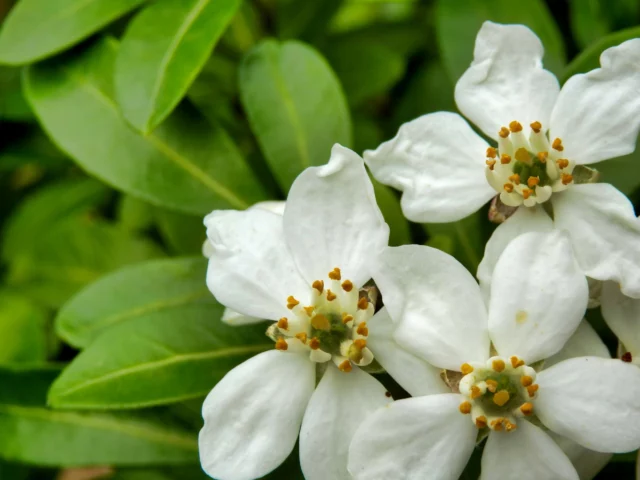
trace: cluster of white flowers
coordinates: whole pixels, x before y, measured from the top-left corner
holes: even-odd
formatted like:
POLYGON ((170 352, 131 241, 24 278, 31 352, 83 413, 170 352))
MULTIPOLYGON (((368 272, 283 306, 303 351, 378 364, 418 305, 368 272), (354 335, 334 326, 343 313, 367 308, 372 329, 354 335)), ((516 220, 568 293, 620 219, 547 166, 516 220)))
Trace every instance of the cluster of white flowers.
POLYGON ((344 147, 334 145, 328 165, 306 169, 292 185, 286 205, 260 205, 245 211, 215 211, 207 216, 208 287, 228 310, 223 318, 234 325, 273 319, 267 333, 276 346, 234 368, 212 389, 203 406, 204 427, 200 434, 200 458, 206 473, 220 480, 249 480, 268 474, 286 459, 299 439, 300 463, 308 480, 376 479, 458 479, 475 447, 486 440, 481 463, 482 479, 590 479, 614 454, 640 448, 640 224, 628 199, 609 184, 597 183, 587 165, 632 152, 640 126, 640 38, 604 51, 599 69, 572 77, 561 90, 555 77, 542 67, 543 48, 537 36, 524 26, 485 23, 477 36, 473 62, 455 86, 456 105, 498 146, 490 146, 457 114, 442 112, 425 115, 402 126, 396 137, 361 157, 344 147), (387 247, 389 230, 378 208, 365 163, 375 178, 402 191, 402 212, 416 222, 451 222, 466 217, 497 195, 493 205, 505 219, 488 242, 476 279, 451 256, 426 246, 387 247), (588 283, 600 282, 602 314, 621 341, 620 359, 613 359, 593 329, 583 319, 591 295, 588 283), (370 374, 385 370, 413 397, 394 401, 381 383, 370 374))

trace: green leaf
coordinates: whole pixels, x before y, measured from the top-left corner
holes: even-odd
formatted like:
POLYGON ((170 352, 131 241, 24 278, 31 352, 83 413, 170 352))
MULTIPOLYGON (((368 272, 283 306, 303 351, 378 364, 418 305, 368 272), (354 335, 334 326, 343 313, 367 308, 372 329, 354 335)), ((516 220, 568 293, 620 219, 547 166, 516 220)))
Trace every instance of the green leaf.
POLYGON ((453 2, 449 0, 437 0, 436 15, 436 30, 440 52, 446 69, 452 81, 456 81, 469 66, 472 60, 476 36, 483 22, 488 20, 505 24, 522 24, 532 29, 540 37, 545 49, 544 67, 555 73, 559 74, 565 62, 565 49, 560 31, 543 0, 529 0, 525 2, 515 2, 511 0, 460 0, 453 2))
POLYGON ((114 39, 101 39, 73 57, 58 58, 29 67, 24 77, 27 97, 48 135, 66 152, 89 172, 117 188, 155 204, 196 214, 204 214, 215 208, 244 208, 264 198, 262 189, 226 132, 209 122, 192 109, 179 107, 154 133, 143 136, 132 130, 122 118, 113 99, 111 81, 118 45, 114 39))
POLYGON ((82 348, 88 345, 107 329, 151 313, 166 310, 172 311, 182 306, 198 303, 216 304, 206 285, 207 260, 203 258, 169 259, 155 260, 126 267, 104 276, 81 291, 60 310, 56 319, 56 331, 66 341, 72 345, 82 348))
POLYGON ((279 37, 284 39, 297 38, 307 41, 312 41, 327 31, 327 25, 344 2, 344 0, 329 0, 319 1, 297 0, 281 0, 276 3, 276 27, 279 37))
POLYGON ((201 255, 203 244, 206 238, 206 230, 203 224, 203 218, 199 216, 194 216, 182 214, 168 210, 159 208, 155 210, 155 218, 160 235, 172 252, 179 255, 201 255))
POLYGON ((20 0, 7 17, 0 32, 0 63, 13 64, 23 64, 36 61, 67 48, 92 34, 114 20, 142 4, 146 0, 46 0, 20 0))
POLYGON ((60 373, 62 369, 62 365, 53 364, 0 366, 0 399, 0 405, 11 405, 34 406, 42 407, 46 405, 46 401, 48 390, 51 384, 60 373))
POLYGON ((372 179, 377 203, 386 221, 390 228, 390 232, 389 245, 395 246, 412 243, 409 225, 401 210, 399 199, 391 189, 372 179))
POLYGON ((123 195, 120 199, 117 210, 117 220, 119 225, 125 229, 134 232, 140 232, 148 229, 153 225, 155 208, 147 203, 135 197, 128 195, 123 195))
POLYGON ((0 67, 0 119, 11 121, 33 121, 33 115, 22 93, 20 81, 20 70, 15 68, 0 67))
POLYGON ((20 362, 42 362, 46 360, 49 348, 48 341, 48 317, 47 312, 24 297, 6 292, 0 292, 0 364, 10 364, 20 362))
POLYGON ((122 40, 115 66, 115 79, 116 97, 124 116, 131 125, 147 134, 164 120, 182 98, 204 64, 222 33, 240 5, 240 0, 162 0, 152 4, 141 12, 130 24, 122 40))
MULTIPOLYGON (((595 168, 600 174, 599 181, 609 183, 628 196, 635 191, 640 185, 640 170, 637 166, 640 161, 640 148, 637 147, 635 151, 630 154, 591 165, 590 167, 595 168)), ((640 135, 636 141, 636 145, 640 145, 640 135)))
POLYGON ((162 467, 164 468, 128 469, 118 469, 113 476, 109 476, 107 480, 210 480, 210 478, 204 473, 200 467, 162 467))
POLYGON ((294 41, 279 43, 270 39, 259 44, 244 57, 239 74, 241 99, 250 123, 268 163, 283 190, 287 191, 293 181, 301 171, 310 166, 326 164, 330 156, 330 149, 335 142, 350 147, 352 139, 350 115, 341 88, 332 70, 320 54, 307 45, 294 41))
POLYGON ((571 28, 575 39, 579 46, 583 48, 604 36, 611 30, 610 24, 610 20, 607 15, 608 5, 603 4, 600 0, 570 0, 570 10, 569 8, 571 28))
POLYGON ((49 404, 57 408, 90 409, 122 409, 173 403, 205 395, 229 370, 254 355, 273 347, 273 342, 266 337, 264 325, 239 328, 229 326, 220 321, 223 307, 214 303, 190 303, 170 309, 159 309, 152 304, 127 321, 106 331, 77 356, 54 383, 49 393, 49 404))

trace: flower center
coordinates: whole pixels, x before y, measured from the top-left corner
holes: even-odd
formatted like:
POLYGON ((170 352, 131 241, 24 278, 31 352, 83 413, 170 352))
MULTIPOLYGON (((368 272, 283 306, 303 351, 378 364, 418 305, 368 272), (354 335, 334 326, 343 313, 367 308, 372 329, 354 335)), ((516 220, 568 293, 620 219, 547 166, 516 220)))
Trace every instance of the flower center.
POLYGON ((302 306, 298 300, 291 296, 287 298, 287 308, 291 311, 291 315, 284 317, 269 327, 266 334, 275 341, 275 348, 282 351, 309 351, 310 359, 315 362, 322 363, 332 360, 342 372, 352 371, 352 364, 362 367, 370 364, 373 360, 373 355, 367 346, 368 329, 367 322, 374 315, 374 307, 365 291, 359 292, 350 280, 342 281, 340 269, 336 267, 328 275, 331 285, 331 289, 325 289, 324 280, 315 280, 311 286, 312 294, 312 305, 302 306))
POLYGON ((533 415, 533 406, 538 386, 535 382, 536 371, 514 355, 508 360, 497 356, 489 359, 486 364, 478 363, 466 363, 461 366, 463 376, 459 384, 459 391, 466 399, 459 405, 460 412, 464 414, 471 414, 472 420, 479 429, 487 427, 495 431, 511 431, 517 429, 517 418, 533 415))
POLYGON ((528 207, 545 202, 551 197, 552 193, 566 189, 573 181, 572 173, 576 163, 562 157, 563 147, 561 138, 557 138, 550 144, 540 122, 534 122, 530 125, 531 131, 528 140, 523 131, 523 127, 518 121, 512 121, 508 127, 502 127, 499 133, 498 149, 489 146, 486 152, 486 176, 489 183, 500 195, 500 200, 506 205, 516 207, 523 204, 528 207))

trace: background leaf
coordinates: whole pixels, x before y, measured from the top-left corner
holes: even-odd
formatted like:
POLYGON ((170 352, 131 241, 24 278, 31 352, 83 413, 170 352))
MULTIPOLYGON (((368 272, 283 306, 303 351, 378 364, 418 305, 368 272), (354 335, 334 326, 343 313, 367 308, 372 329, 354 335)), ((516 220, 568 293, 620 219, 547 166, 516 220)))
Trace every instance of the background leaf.
POLYGON ((45 361, 49 352, 48 327, 48 315, 46 311, 23 297, 18 295, 0 291, 0 364, 22 362, 37 363, 45 361))

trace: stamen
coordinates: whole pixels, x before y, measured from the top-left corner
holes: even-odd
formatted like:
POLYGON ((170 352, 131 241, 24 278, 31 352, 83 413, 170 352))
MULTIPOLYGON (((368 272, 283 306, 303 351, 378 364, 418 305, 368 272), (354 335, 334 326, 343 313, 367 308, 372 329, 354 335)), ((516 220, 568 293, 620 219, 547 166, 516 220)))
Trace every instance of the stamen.
POLYGON ((509 193, 513 192, 514 187, 513 186, 512 184, 508 183, 507 183, 503 185, 504 190, 509 193))
POLYGON ((490 170, 494 170, 495 164, 496 164, 496 160, 489 160, 489 159, 485 162, 486 164, 490 170))
POLYGON ((524 163, 529 163, 530 161, 530 155, 528 151, 524 148, 523 149, 522 147, 517 149, 514 156, 515 156, 516 160, 517 160, 524 163))
POLYGON ((523 128, 521 124, 518 122, 514 120, 515 121, 510 122, 509 127, 510 131, 515 133, 518 132, 522 131, 523 128))
POLYGON ((493 147, 488 147, 486 151, 486 156, 490 158, 496 158, 497 154, 497 150, 493 147))
POLYGON ((498 431, 502 431, 503 429, 503 422, 507 419, 501 418, 499 418, 492 421, 491 421, 490 425, 493 430, 498 431))
POLYGON ((533 379, 531 376, 525 375, 521 377, 520 381, 522 386, 527 387, 533 384, 533 379))
POLYGON ((288 330, 288 319, 285 317, 283 317, 279 319, 277 323, 278 328, 282 329, 283 330, 288 330))
POLYGON ((342 320, 343 324, 346 324, 352 321, 353 321, 354 317, 351 315, 344 313, 342 317, 342 320))
POLYGON ((478 429, 485 428, 487 425, 487 420, 485 416, 483 415, 479 416, 478 416, 475 421, 476 426, 478 429))
POLYGON ((625 352, 621 357, 621 361, 628 363, 632 362, 632 354, 629 352, 625 352))
POLYGON ((511 161, 511 157, 507 154, 502 154, 500 160, 501 164, 509 164, 511 161))
POLYGON ((307 340, 307 334, 303 332, 299 333, 294 336, 303 343, 306 344, 307 340))
POLYGON ((569 165, 569 161, 566 159, 559 159, 555 161, 557 162, 556 163, 558 167, 558 168, 563 169, 565 168, 569 165))
POLYGON ((488 379, 484 381, 487 385, 487 389, 492 393, 495 393, 497 389, 498 383, 498 382, 492 379, 488 379))
POLYGON ((325 316, 321 314, 317 314, 319 315, 315 315, 311 320, 311 323, 312 327, 318 330, 326 331, 330 331, 331 327, 330 323, 326 316, 325 316))
POLYGON ((519 174, 514 174, 510 176, 509 175, 509 180, 515 184, 519 184, 520 182, 520 178, 519 174))
POLYGON ((567 185, 573 181, 573 176, 569 174, 563 173, 561 177, 561 180, 563 185, 567 185))
POLYGON ((475 399, 481 396, 482 394, 482 392, 478 386, 474 385, 471 388, 471 398, 474 399, 475 399))
POLYGON ((328 301, 332 301, 336 299, 337 297, 329 288, 327 291, 326 297, 328 301))
POLYGON ((521 405, 520 410, 525 416, 529 416, 533 414, 533 404, 528 402, 521 405))
POLYGON ((348 373, 348 372, 352 371, 352 366, 350 361, 348 360, 344 360, 338 367, 340 371, 348 373))
POLYGON ((335 280, 341 280, 341 272, 339 268, 337 267, 335 267, 328 275, 330 279, 335 280))
POLYGON ((520 360, 517 356, 513 356, 509 358, 513 368, 517 368, 526 364, 525 363, 521 358, 520 360))
POLYGON ((367 345, 367 340, 365 339, 356 339, 353 344, 359 349, 361 350, 365 348, 367 345))
POLYGON ((493 396, 493 402, 497 405, 501 407, 503 406, 509 401, 510 397, 509 393, 506 390, 502 390, 498 392, 493 396))
POLYGON ((463 375, 466 375, 474 371, 474 369, 471 365, 467 363, 463 363, 461 366, 461 371, 463 375))
POLYGON ((368 330, 366 322, 361 322, 358 326, 356 332, 358 335, 367 336, 368 336, 369 331, 368 330))
POLYGON ((465 401, 461 403, 459 407, 459 411, 463 414, 469 414, 471 411, 472 406, 470 402, 466 401, 465 401))
POLYGON ((320 342, 318 338, 316 337, 314 337, 309 340, 308 345, 312 350, 317 350, 320 346, 320 342))
POLYGON ((507 128, 503 126, 500 130, 499 132, 499 136, 503 138, 507 138, 509 136, 510 132, 507 128))
POLYGON ((358 301, 357 307, 361 310, 366 310, 368 307, 368 303, 369 303, 366 297, 361 297, 358 301))
POLYGON ((522 194, 522 195, 525 200, 529 198, 533 192, 533 190, 529 189, 523 189, 522 194))
POLYGON ((517 425, 510 422, 509 420, 505 420, 504 424, 505 426, 506 431, 509 432, 516 429, 517 427, 517 425))
POLYGON ((529 178, 527 181, 527 185, 531 188, 532 188, 539 184, 540 180, 540 178, 538 177, 529 177, 529 178))
POLYGON ((536 133, 540 133, 542 126, 540 122, 538 121, 534 121, 534 122, 530 124, 531 129, 536 133))
POLYGON ((527 391, 530 397, 533 397, 539 388, 539 385, 537 384, 533 384, 527 387, 527 391))
POLYGON ((315 280, 312 284, 312 288, 316 289, 320 295, 321 293, 322 295, 324 288, 324 281, 322 280, 315 280))
POLYGON ((492 362, 492 366, 493 370, 499 373, 503 371, 505 368, 505 362, 501 359, 494 359, 492 362))
POLYGON ((315 309, 315 307, 313 306, 308 306, 306 307, 302 307, 310 318, 315 309))
POLYGON ((546 163, 546 162, 548 158, 548 152, 544 151, 543 152, 539 152, 537 153, 537 157, 541 163, 546 163))
POLYGON ((552 144, 552 148, 553 148, 558 151, 563 151, 564 149, 563 145, 562 144, 562 140, 559 138, 555 138, 552 144))
POLYGON ((353 283, 349 280, 345 280, 341 285, 344 291, 349 292, 351 292, 353 288, 353 283))
POLYGON ((287 308, 291 310, 292 309, 300 303, 299 301, 292 296, 289 296, 287 299, 287 308))
POLYGON ((281 338, 276 341, 275 346, 276 349, 281 351, 285 351, 288 349, 288 345, 286 341, 283 339, 281 338))

